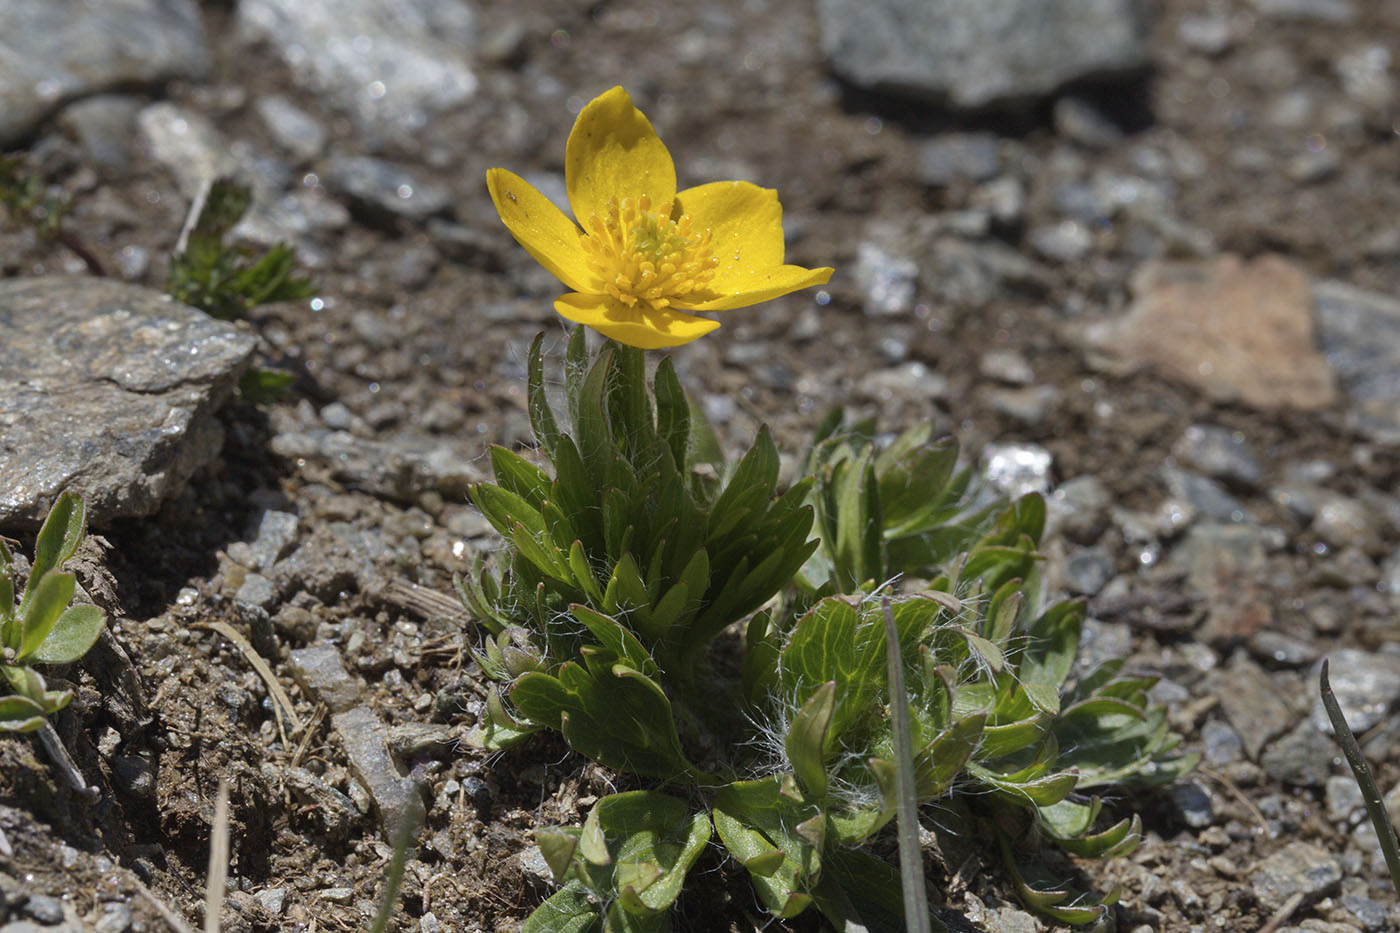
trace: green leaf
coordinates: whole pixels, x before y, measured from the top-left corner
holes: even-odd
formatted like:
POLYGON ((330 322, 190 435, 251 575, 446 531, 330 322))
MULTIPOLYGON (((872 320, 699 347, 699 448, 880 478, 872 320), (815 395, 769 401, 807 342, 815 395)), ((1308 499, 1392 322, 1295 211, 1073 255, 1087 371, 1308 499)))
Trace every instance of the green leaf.
POLYGON ((658 366, 654 378, 654 392, 656 400, 657 433, 670 449, 673 461, 678 471, 684 471, 687 467, 687 458, 690 435, 690 407, 683 389, 676 375, 671 358, 666 356, 658 366))
POLYGON ((0 630, 9 625, 15 618, 13 567, 12 555, 4 541, 0 536, 0 630))
POLYGON ((579 622, 583 623, 599 642, 615 656, 648 678, 657 678, 661 673, 652 657, 632 633, 613 618, 580 604, 572 604, 569 611, 579 622))
POLYGON ((598 906, 589 895, 583 884, 577 881, 572 881, 545 901, 527 918, 521 929, 521 933, 590 933, 601 928, 598 906))
POLYGON ((1040 616, 1029 628, 1026 645, 1019 664, 1018 675, 1023 682, 1050 685, 1058 688, 1062 686, 1072 669, 1077 652, 1085 606, 1083 602, 1076 600, 1056 604, 1040 616))
POLYGON ((105 621, 105 614, 96 605, 80 604, 68 607, 60 616, 52 630, 31 656, 34 661, 52 664, 66 664, 76 661, 86 654, 100 635, 105 621))
POLYGON ((825 746, 827 733, 835 708, 836 682, 828 681, 815 691, 802 706, 794 718, 785 741, 787 757, 808 795, 819 800, 827 794, 827 775, 825 767, 825 746))
POLYGON ((239 379, 238 386, 240 394, 250 402, 256 405, 270 405, 283 399, 298 379, 297 373, 283 370, 258 366, 249 369, 239 379))
POLYGON ((45 708, 38 703, 26 697, 13 695, 0 698, 0 731, 21 732, 32 732, 42 728, 45 722, 45 708))
POLYGON ((517 709, 531 720, 556 728, 576 751, 607 766, 639 775, 667 780, 695 771, 681 750, 669 700, 655 682, 626 665, 614 664, 601 674, 574 662, 565 662, 555 676, 539 672, 524 674, 511 689, 510 698, 517 709))
POLYGON ((935 800, 948 792, 977 748, 984 731, 986 718, 983 713, 957 719, 916 754, 915 784, 918 798, 922 801, 935 800))
POLYGON ((546 473, 521 457, 498 445, 493 445, 488 449, 495 477, 499 486, 525 501, 531 508, 538 510, 550 496, 552 481, 546 473))
POLYGON ((1136 849, 1142 840, 1141 821, 1136 813, 1099 833, 1068 838, 1056 837, 1056 841, 1064 850, 1077 857, 1086 858, 1112 858, 1126 856, 1136 849))
POLYGON ((680 894, 686 874, 707 846, 711 835, 709 816, 703 812, 693 812, 685 801, 660 792, 640 790, 607 796, 599 801, 590 815, 598 814, 597 821, 607 845, 613 872, 613 885, 627 911, 636 914, 658 914, 668 909, 680 894))
POLYGON ((77 582, 72 574, 50 570, 39 579, 37 586, 31 586, 27 589, 25 601, 28 607, 22 618, 22 635, 13 660, 22 660, 33 654, 50 634, 58 620, 73 598, 77 582))
POLYGON ((535 841, 556 882, 563 885, 568 879, 569 873, 573 866, 575 855, 579 847, 581 832, 577 827, 543 827, 535 831, 535 841))
POLYGON ((27 618, 29 606, 35 598, 36 584, 40 583, 48 572, 59 568, 75 554, 85 535, 85 505, 81 497, 73 493, 64 493, 58 497, 45 520, 37 537, 35 552, 23 598, 18 613, 19 618, 27 618))
POLYGON ((796 916, 811 904, 812 896, 806 889, 820 872, 820 854, 796 833, 796 827, 818 813, 816 807, 796 803, 780 794, 778 781, 772 777, 759 780, 738 782, 723 787, 715 796, 712 814, 716 831, 729 852, 750 871, 750 878, 762 901, 774 916, 784 918, 796 916))
POLYGON ((544 386, 542 345, 544 336, 542 332, 533 339, 528 353, 527 380, 527 407, 533 434, 552 461, 556 461, 556 451, 561 433, 546 397, 544 386))

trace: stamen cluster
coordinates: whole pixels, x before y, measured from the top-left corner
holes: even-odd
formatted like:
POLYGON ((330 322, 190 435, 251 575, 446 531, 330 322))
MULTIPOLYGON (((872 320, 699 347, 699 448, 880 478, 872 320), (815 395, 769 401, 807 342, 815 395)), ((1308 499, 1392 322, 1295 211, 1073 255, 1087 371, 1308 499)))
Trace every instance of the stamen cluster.
POLYGON ((719 261, 712 254, 710 229, 694 232, 689 214, 672 220, 674 202, 668 201, 654 212, 648 195, 637 198, 609 199, 604 217, 594 212, 588 219, 586 229, 589 235, 582 240, 590 269, 596 277, 598 288, 629 308, 642 304, 654 310, 668 308, 673 300, 691 294, 705 285, 714 274, 719 261))

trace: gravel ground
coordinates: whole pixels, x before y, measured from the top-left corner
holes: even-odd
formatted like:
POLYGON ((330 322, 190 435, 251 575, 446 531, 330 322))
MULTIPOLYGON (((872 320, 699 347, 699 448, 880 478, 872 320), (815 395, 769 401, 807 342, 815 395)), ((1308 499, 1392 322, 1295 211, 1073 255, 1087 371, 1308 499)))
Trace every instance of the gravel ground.
MULTIPOLYGON (((192 195, 211 173, 237 172, 255 186, 256 205, 238 232, 249 243, 289 240, 322 286, 314 301, 259 307, 238 329, 258 339, 257 361, 298 373, 288 397, 262 406, 235 397, 212 416, 193 475, 95 517, 79 580, 111 617, 111 636, 69 676, 79 695, 55 727, 95 792, 75 791, 30 739, 0 739, 0 930, 160 930, 165 908, 198 922, 216 784, 230 780, 233 850, 225 930, 364 930, 390 853, 382 827, 421 790, 429 822, 406 876, 400 930, 512 930, 552 888, 531 847, 535 827, 579 820, 615 780, 549 737, 491 758, 460 743, 484 706, 484 684, 468 652, 478 633, 450 597, 452 577, 499 544, 464 497, 491 443, 525 446, 524 349, 539 330, 560 354, 565 330, 550 308, 560 286, 515 244, 493 214, 484 170, 505 165, 552 195, 562 192, 563 142, 582 103, 616 83, 625 85, 673 151, 682 186, 737 177, 780 188, 791 263, 837 268, 830 286, 728 314, 717 333, 672 354, 726 444, 737 450, 766 422, 792 464, 831 405, 877 415, 891 430, 931 418, 1007 491, 1043 490, 1052 504, 1047 576, 1055 590, 1091 600, 1083 653, 1162 675, 1157 694, 1204 763, 1185 784, 1120 800, 1143 814, 1148 839, 1131 858, 1076 866, 1095 889, 1122 888, 1118 930, 1400 929, 1375 839, 1314 699, 1321 657, 1386 790, 1398 782, 1400 555, 1400 283, 1400 5, 1360 0, 1172 0, 1119 6, 1147 17, 1110 62, 1088 62, 1081 73, 962 79, 1017 53, 1020 34, 957 39, 975 62, 938 77, 880 77, 884 62, 830 40, 901 5, 722 0, 706 4, 413 1, 397 10, 371 2, 142 0, 112 23, 73 1, 0 11, 3 140, 72 201, 63 227, 112 278, 159 289, 192 195), (280 721, 251 654, 267 660, 298 722, 280 721)), ((986 932, 1049 929, 1021 909, 994 859, 945 839, 928 862, 943 907, 986 932)), ((709 855, 679 907, 678 930, 772 929, 737 868, 709 855)), ((13 224, 0 233, 0 275, 86 277, 79 252, 13 224)), ((5 531, 28 551, 33 534, 17 506, 5 531)), ((19 475, 18 447, 0 442, 0 477, 19 475)), ((23 422, 21 401, 0 401, 0 427, 23 422)), ((28 399, 12 372, 0 399, 28 399)), ((810 916, 781 929, 819 929, 810 916)))

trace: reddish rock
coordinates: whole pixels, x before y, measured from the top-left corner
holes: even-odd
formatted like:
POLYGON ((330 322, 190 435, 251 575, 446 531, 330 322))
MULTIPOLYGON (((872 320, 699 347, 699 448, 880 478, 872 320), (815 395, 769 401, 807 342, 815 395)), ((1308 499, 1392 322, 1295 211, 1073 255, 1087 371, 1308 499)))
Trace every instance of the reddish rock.
POLYGON ((1268 254, 1249 262, 1229 254, 1205 260, 1179 262, 1151 261, 1138 270, 1132 282, 1135 301, 1124 316, 1092 327, 1085 337, 1091 348, 1107 355, 1108 368, 1150 367, 1163 375, 1199 389, 1219 401, 1240 401, 1260 409, 1293 408, 1313 411, 1332 405, 1338 396, 1333 373, 1315 342, 1311 286, 1305 272, 1281 257, 1268 254))

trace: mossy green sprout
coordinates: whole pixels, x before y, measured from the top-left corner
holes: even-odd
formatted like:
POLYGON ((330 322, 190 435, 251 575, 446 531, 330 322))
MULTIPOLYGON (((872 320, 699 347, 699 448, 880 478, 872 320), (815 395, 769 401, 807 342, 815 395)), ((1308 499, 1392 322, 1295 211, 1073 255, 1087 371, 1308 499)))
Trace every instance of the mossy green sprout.
POLYGON ((58 497, 39 532, 27 581, 16 603, 13 555, 0 537, 0 672, 14 693, 0 699, 0 730, 26 732, 42 729, 47 717, 62 709, 73 698, 70 690, 49 691, 44 679, 30 664, 69 664, 81 658, 99 637, 106 619, 101 609, 88 603, 73 604, 76 587, 75 575, 61 570, 65 562, 75 554, 85 535, 85 504, 77 494, 66 493, 58 497))

